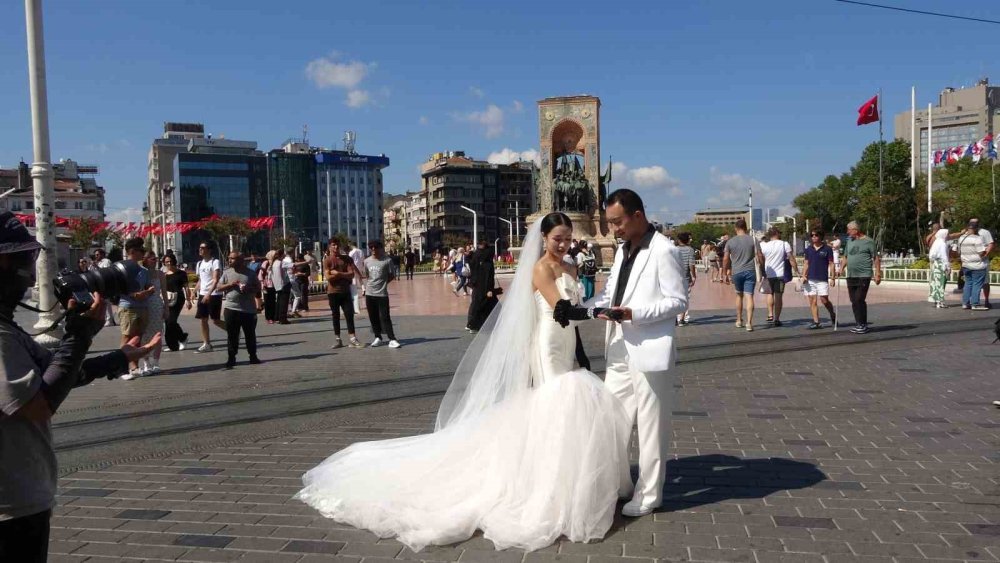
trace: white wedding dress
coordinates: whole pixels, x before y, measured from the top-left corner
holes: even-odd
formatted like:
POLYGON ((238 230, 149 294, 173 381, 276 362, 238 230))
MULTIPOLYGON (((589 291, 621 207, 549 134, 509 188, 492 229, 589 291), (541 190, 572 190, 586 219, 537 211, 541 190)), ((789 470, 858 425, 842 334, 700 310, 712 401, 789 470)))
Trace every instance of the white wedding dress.
MULTIPOLYGON (((490 406, 483 411, 427 435, 355 444, 332 456, 304 476, 305 487, 297 496, 329 518, 374 532, 381 537, 395 537, 415 551, 429 545, 441 545, 464 541, 478 529, 499 548, 534 550, 551 545, 560 535, 579 542, 602 538, 611 526, 618 498, 631 490, 627 449, 631 428, 624 408, 592 372, 575 368, 575 330, 552 321, 552 309, 538 292, 533 292, 535 312, 531 336, 531 349, 515 353, 530 355, 530 387, 490 406)), ((580 300, 578 283, 566 273, 555 281, 563 297, 577 304, 580 300)))

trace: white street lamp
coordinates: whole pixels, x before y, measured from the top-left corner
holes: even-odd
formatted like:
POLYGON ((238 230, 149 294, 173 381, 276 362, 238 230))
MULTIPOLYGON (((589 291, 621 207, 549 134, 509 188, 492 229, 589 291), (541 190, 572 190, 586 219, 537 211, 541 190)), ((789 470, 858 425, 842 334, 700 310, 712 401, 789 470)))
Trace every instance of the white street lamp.
POLYGON ((509 228, 508 249, 513 246, 514 242, 513 237, 513 225, 512 221, 498 217, 496 218, 506 223, 507 223, 509 228))
POLYGON ((459 207, 464 210, 470 212, 473 216, 473 243, 474 247, 478 247, 478 235, 477 212, 473 209, 470 208, 463 205, 459 207))

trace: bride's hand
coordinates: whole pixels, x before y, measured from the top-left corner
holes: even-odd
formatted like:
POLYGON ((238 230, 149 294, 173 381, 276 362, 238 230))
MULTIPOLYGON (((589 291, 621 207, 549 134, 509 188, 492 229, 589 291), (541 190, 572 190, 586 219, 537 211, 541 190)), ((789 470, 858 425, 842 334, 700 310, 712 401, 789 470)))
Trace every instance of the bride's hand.
POLYGON ((612 307, 611 310, 620 312, 616 322, 628 321, 632 321, 632 309, 628 307, 612 307))

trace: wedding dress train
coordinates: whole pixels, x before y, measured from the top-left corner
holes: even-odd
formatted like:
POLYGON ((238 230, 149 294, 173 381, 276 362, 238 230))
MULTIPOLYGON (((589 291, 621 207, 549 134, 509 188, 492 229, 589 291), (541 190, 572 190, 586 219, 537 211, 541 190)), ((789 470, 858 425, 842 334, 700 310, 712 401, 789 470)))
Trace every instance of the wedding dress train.
MULTIPOLYGON (((416 552, 426 546, 450 544, 467 539, 478 529, 499 548, 534 550, 548 546, 561 536, 581 542, 603 537, 611 526, 618 497, 631 489, 627 451, 631 428, 624 408, 593 373, 574 368, 575 335, 572 326, 564 328, 552 320, 552 310, 539 293, 534 291, 534 324, 521 330, 531 330, 531 349, 518 353, 530 355, 530 387, 475 414, 428 435, 354 444, 324 461, 304 476, 305 487, 297 496, 329 518, 374 532, 381 537, 396 537, 416 552)), ((577 281, 565 273, 555 282, 563 298, 580 302, 577 281)))

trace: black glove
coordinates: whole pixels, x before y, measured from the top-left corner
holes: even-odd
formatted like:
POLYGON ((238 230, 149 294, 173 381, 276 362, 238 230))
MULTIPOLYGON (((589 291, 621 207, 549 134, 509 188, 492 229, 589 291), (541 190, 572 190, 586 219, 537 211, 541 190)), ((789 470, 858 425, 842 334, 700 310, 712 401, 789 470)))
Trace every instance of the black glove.
POLYGON ((588 313, 588 309, 580 307, 573 306, 569 300, 564 299, 557 301, 553 311, 553 319, 564 328, 568 326, 571 321, 580 321, 587 320, 591 318, 588 313))

